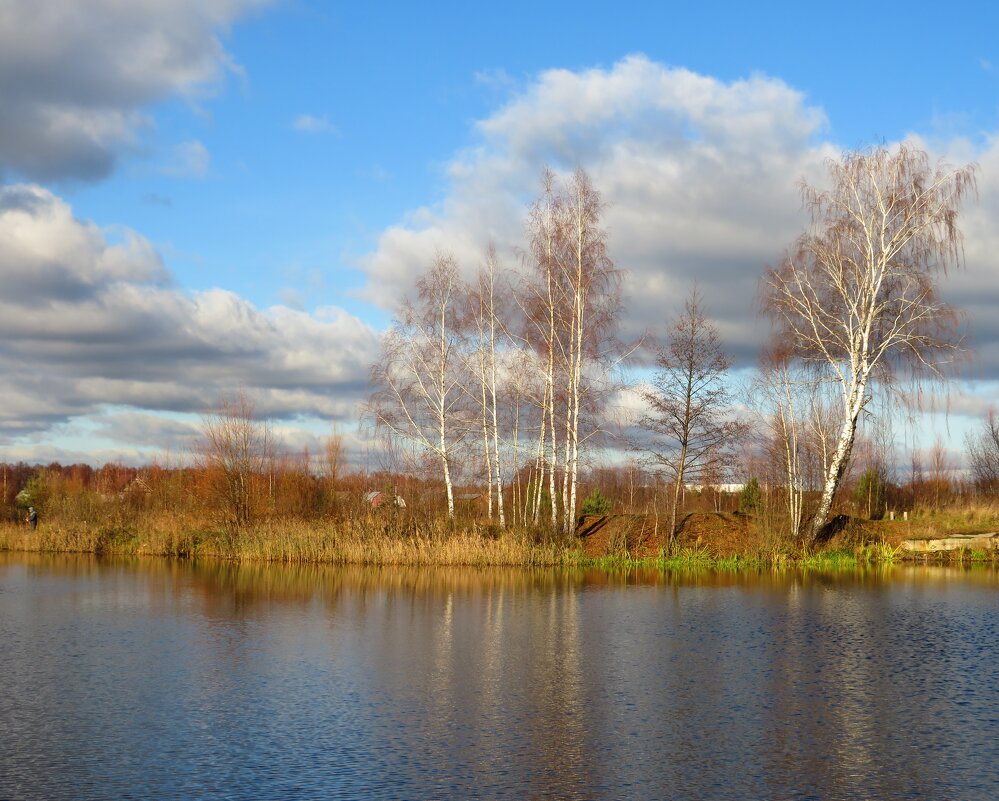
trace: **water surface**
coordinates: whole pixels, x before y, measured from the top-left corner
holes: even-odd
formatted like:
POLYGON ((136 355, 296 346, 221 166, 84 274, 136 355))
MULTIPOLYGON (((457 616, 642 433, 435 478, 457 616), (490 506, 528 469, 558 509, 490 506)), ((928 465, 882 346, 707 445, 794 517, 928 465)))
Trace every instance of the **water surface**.
POLYGON ((863 573, 693 574, 257 566, 0 554, 0 799, 165 798, 296 799, 300 798, 821 799, 994 799, 999 797, 999 574, 990 569, 909 567, 863 573))

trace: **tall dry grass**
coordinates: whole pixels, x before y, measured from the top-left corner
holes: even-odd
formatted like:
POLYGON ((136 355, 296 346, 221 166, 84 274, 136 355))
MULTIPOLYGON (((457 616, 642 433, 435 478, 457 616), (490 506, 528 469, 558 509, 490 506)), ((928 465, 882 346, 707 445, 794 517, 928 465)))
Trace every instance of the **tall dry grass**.
POLYGON ((484 566, 576 566, 587 561, 576 545, 523 530, 498 532, 472 523, 462 528, 435 521, 424 525, 374 515, 355 519, 314 521, 272 520, 249 525, 238 530, 206 527, 196 521, 173 515, 144 515, 127 524, 113 526, 47 521, 33 531, 22 525, 0 524, 0 550, 195 557, 204 557, 227 560, 297 563, 484 566))
MULTIPOLYGON (((46 517, 34 532, 22 524, 0 523, 0 551, 72 552, 130 556, 143 555, 201 558, 239 562, 269 562, 311 564, 421 566, 600 567, 606 569, 626 565, 630 569, 642 565, 674 569, 741 569, 768 567, 844 564, 894 563, 901 558, 897 545, 904 538, 999 530, 999 509, 986 505, 912 514, 909 521, 863 523, 854 540, 835 543, 814 554, 786 540, 764 549, 762 530, 747 539, 757 545, 743 554, 722 559, 704 549, 637 560, 626 553, 600 557, 587 556, 577 541, 548 536, 544 532, 521 529, 502 531, 472 520, 457 524, 438 519, 385 512, 351 510, 339 517, 312 520, 290 517, 265 519, 236 530, 206 520, 203 513, 132 509, 117 505, 111 513, 89 516, 89 521, 75 511, 46 517)), ((996 562, 999 551, 938 556, 943 559, 996 562)))

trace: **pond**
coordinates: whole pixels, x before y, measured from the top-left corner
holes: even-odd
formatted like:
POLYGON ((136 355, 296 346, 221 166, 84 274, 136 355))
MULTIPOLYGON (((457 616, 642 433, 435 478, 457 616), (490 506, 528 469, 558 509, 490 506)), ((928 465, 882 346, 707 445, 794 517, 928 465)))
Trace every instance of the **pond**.
POLYGON ((917 566, 835 574, 796 572, 692 573, 268 566, 0 553, 0 799, 328 799, 951 799, 968 801, 999 798, 999 571, 917 566))

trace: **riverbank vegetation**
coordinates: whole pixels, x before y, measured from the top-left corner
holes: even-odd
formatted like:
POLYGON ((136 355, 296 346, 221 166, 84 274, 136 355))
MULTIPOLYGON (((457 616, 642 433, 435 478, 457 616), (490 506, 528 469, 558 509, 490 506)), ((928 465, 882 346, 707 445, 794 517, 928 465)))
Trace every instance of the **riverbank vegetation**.
MULTIPOLYGON (((971 500, 959 482, 949 482, 945 491, 935 486, 893 486, 890 492, 916 500, 915 508, 893 520, 847 516, 840 530, 819 548, 783 536, 774 522, 785 506, 780 492, 763 484, 751 510, 738 510, 747 493, 708 489, 684 492, 678 530, 671 547, 666 518, 648 510, 673 495, 671 486, 650 487, 624 469, 587 474, 587 481, 600 481, 598 513, 582 516, 574 536, 542 527, 500 527, 486 515, 479 496, 461 503, 454 521, 435 513, 442 501, 435 483, 410 476, 344 475, 333 491, 320 479, 303 472, 295 482, 287 475, 273 475, 268 503, 254 504, 251 519, 235 526, 212 512, 211 481, 200 468, 46 467, 7 466, 8 480, 15 474, 29 476, 25 488, 43 514, 36 531, 19 519, 16 496, 0 529, 0 550, 136 555, 295 563, 413 565, 486 565, 614 568, 643 566, 673 569, 753 569, 789 566, 838 568, 901 561, 901 540, 999 530, 999 507, 971 500), (405 509, 386 503, 374 508, 365 487, 392 482, 386 496, 407 498, 405 509)), ((959 552, 938 558, 993 562, 995 552, 959 552)), ((839 508, 847 512, 862 512, 864 503, 847 497, 839 508)))
POLYGON ((600 193, 583 170, 562 177, 545 169, 540 196, 527 212, 522 265, 505 271, 488 244, 475 278, 443 249, 415 282, 413 298, 402 304, 371 370, 372 392, 361 417, 368 436, 365 460, 350 466, 343 438, 334 428, 317 453, 284 449, 243 392, 226 396, 203 419, 202 437, 180 461, 138 466, 2 465, 0 548, 146 554, 292 562, 419 564, 573 565, 644 560, 659 564, 769 564, 829 559, 891 562, 903 539, 999 530, 999 428, 991 414, 965 444, 967 466, 959 469, 943 441, 900 457, 895 422, 912 418, 918 381, 942 378, 960 350, 956 312, 940 300, 939 279, 962 263, 958 208, 974 190, 974 169, 930 165, 925 153, 904 146, 851 153, 829 164, 829 189, 802 189, 811 220, 784 260, 761 277, 761 305, 776 330, 750 381, 738 385, 705 299, 691 286, 683 311, 664 326, 662 342, 650 334, 629 343, 622 339, 621 273, 611 258, 600 193), (29 506, 41 514, 37 532, 21 525, 29 506))

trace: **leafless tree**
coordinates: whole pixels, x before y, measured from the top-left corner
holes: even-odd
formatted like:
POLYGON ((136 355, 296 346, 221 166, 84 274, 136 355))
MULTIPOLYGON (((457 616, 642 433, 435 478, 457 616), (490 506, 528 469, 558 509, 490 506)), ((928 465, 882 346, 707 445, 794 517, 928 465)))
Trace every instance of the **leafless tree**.
POLYGON ((380 359, 372 368, 371 378, 375 389, 369 401, 369 408, 376 425, 398 438, 433 456, 440 466, 446 491, 448 516, 454 517, 454 499, 452 468, 457 449, 467 436, 469 422, 467 413, 462 354, 464 331, 459 294, 461 287, 457 266, 451 255, 442 253, 436 257, 428 272, 417 281, 418 298, 416 304, 406 302, 391 329, 383 336, 380 359))
POLYGON ((531 490, 543 460, 543 443, 538 447, 539 438, 544 429, 542 410, 546 407, 542 399, 543 391, 542 371, 538 370, 536 354, 523 348, 510 348, 502 366, 506 381, 502 382, 502 396, 499 404, 504 411, 504 420, 510 443, 510 468, 513 479, 512 488, 512 505, 514 521, 523 524, 530 521, 537 525, 540 514, 539 493, 531 490), (521 450, 526 452, 528 460, 533 446, 535 459, 528 465, 528 484, 526 494, 522 485, 521 450), (532 416, 531 411, 539 412, 537 417, 532 416))
POLYGON ((337 425, 332 423, 330 434, 323 439, 322 469, 331 492, 335 489, 338 478, 344 467, 343 438, 337 425))
POLYGON ((972 477, 978 491, 994 496, 999 490, 999 420, 993 410, 989 410, 979 429, 966 435, 966 449, 972 477))
POLYGON ((732 397, 724 382, 730 363, 721 348, 716 328, 703 314, 699 293, 695 287, 685 305, 685 311, 673 323, 668 333, 666 346, 660 349, 657 360, 658 370, 649 387, 641 393, 650 410, 640 419, 641 426, 653 435, 653 440, 644 447, 654 464, 664 471, 673 484, 673 499, 670 514, 670 540, 676 535, 677 514, 685 482, 702 482, 706 474, 718 472, 742 426, 731 417, 732 397))
POLYGON ((216 510, 226 528, 236 529, 251 521, 260 497, 267 488, 255 485, 262 484, 271 456, 271 444, 269 428, 266 424, 255 419, 253 405, 244 392, 240 392, 234 397, 222 396, 218 409, 204 416, 201 461, 212 480, 216 510))
POLYGON ((929 452, 929 472, 934 498, 934 507, 939 509, 942 500, 950 496, 951 488, 952 465, 946 448, 941 437, 937 436, 929 452))
POLYGON ((539 453, 547 455, 547 475, 551 504, 551 523, 568 534, 575 523, 580 452, 593 430, 584 430, 585 413, 596 404, 596 375, 609 352, 620 309, 619 275, 607 253, 606 234, 601 225, 602 199, 584 171, 578 169, 563 186, 547 168, 543 174, 543 193, 531 210, 527 224, 532 260, 536 269, 535 281, 528 283, 520 303, 526 318, 525 340, 532 343, 541 355, 544 382, 542 424, 539 434, 539 453), (561 492, 556 489, 556 473, 561 471, 561 492))
POLYGON ((828 162, 832 188, 823 191, 803 183, 802 197, 811 214, 811 228, 799 238, 784 262, 767 273, 763 282, 764 309, 777 326, 777 337, 791 347, 796 356, 819 367, 838 386, 841 402, 839 431, 823 482, 822 495, 809 527, 811 538, 818 538, 827 520, 837 488, 847 470, 860 416, 871 398, 872 381, 889 378, 905 365, 916 374, 939 376, 958 348, 955 311, 939 298, 938 277, 964 260, 957 221, 959 206, 975 186, 973 165, 955 169, 945 165, 932 166, 925 152, 903 145, 891 150, 883 147, 846 154, 842 159, 828 162))
POLYGON ((474 353, 470 354, 477 381, 477 392, 472 393, 479 407, 483 441, 483 451, 488 497, 488 515, 492 519, 494 488, 499 525, 505 528, 505 515, 503 491, 503 475, 500 444, 499 415, 497 406, 498 388, 498 360, 499 340, 504 328, 500 319, 501 298, 496 297, 503 287, 497 287, 497 260, 495 247, 491 245, 488 249, 485 263, 478 275, 477 282, 469 288, 468 299, 471 317, 475 325, 477 340, 474 353))
POLYGON ((807 437, 805 427, 809 405, 809 391, 811 384, 808 377, 789 359, 786 351, 779 349, 769 349, 764 354, 758 374, 751 386, 751 393, 756 406, 761 409, 768 430, 772 454, 781 466, 787 509, 788 532, 793 538, 798 535, 803 517, 805 484, 803 463, 805 459, 807 437))

